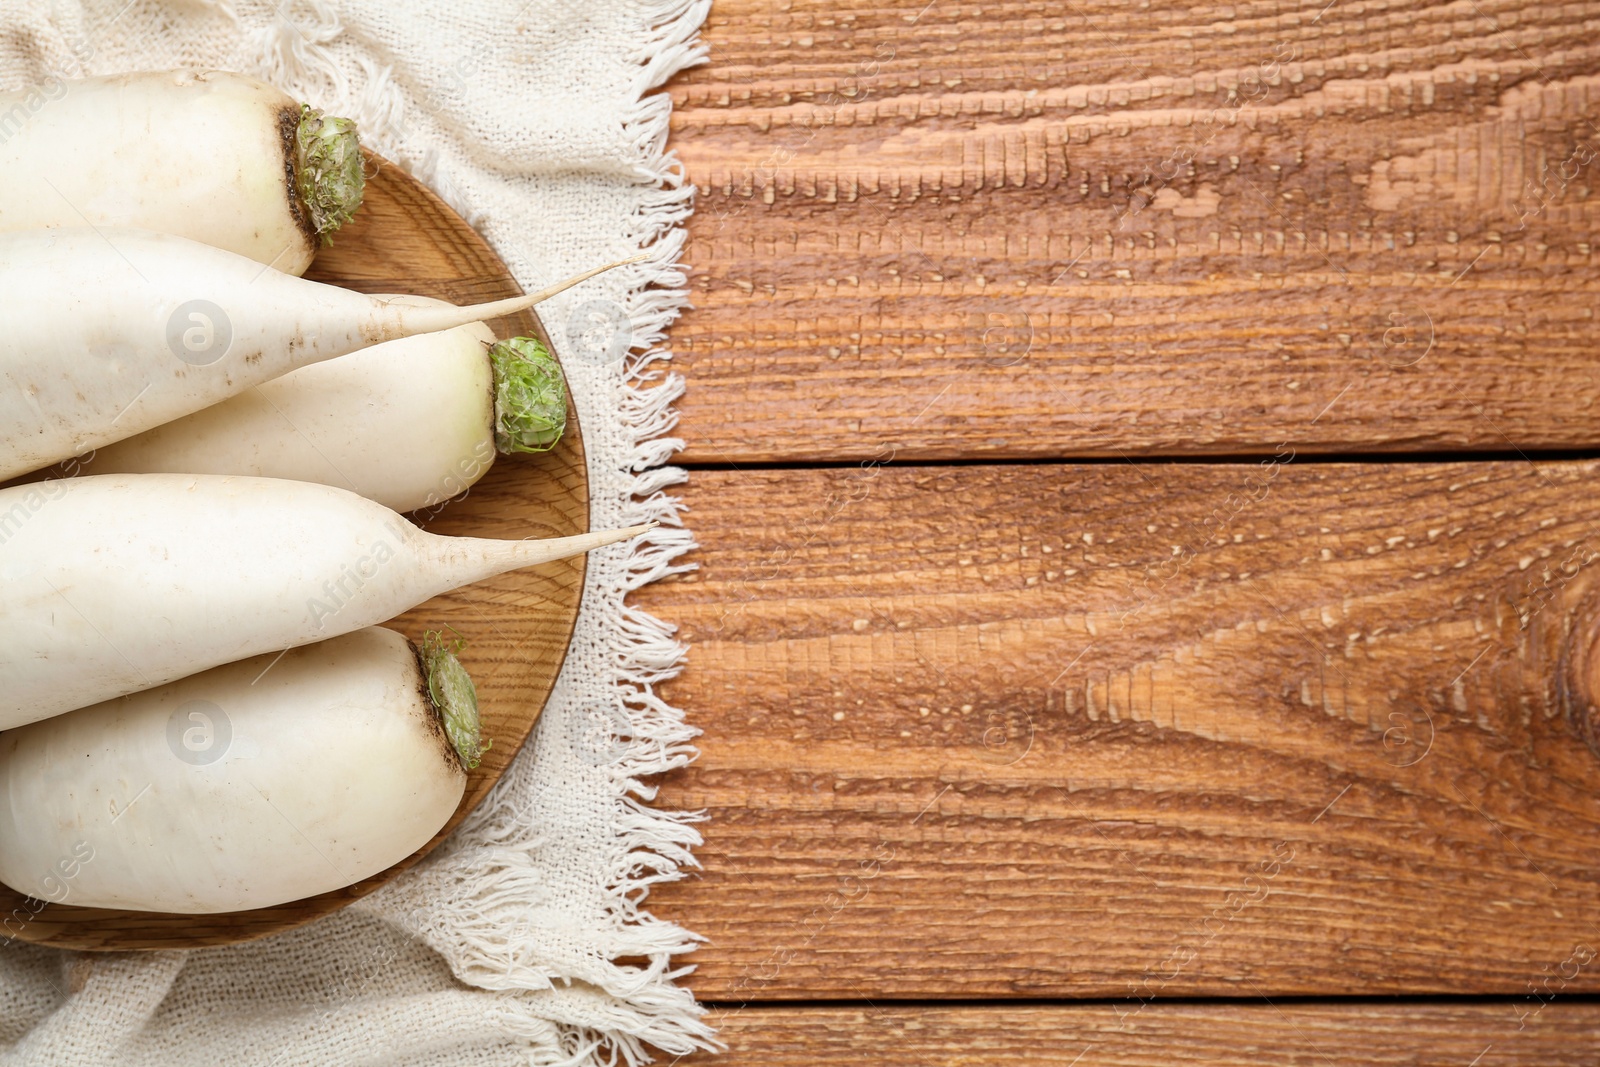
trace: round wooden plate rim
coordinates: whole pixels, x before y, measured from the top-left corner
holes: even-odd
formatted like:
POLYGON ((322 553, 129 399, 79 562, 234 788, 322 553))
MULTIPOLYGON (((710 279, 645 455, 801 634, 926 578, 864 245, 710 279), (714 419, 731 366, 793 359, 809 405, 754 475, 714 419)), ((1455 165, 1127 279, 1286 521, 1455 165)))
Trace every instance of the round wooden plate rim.
MULTIPOLYGON (((460 805, 442 829, 421 848, 393 866, 343 888, 301 900, 249 911, 195 915, 81 907, 46 902, 37 912, 29 905, 41 903, 0 884, 0 911, 9 906, 12 914, 0 920, 4 938, 81 950, 148 950, 215 946, 257 939, 312 922, 368 894, 420 860, 450 834, 486 795, 526 742, 561 668, 575 632, 586 574, 586 560, 582 556, 564 562, 570 574, 562 584, 574 594, 559 624, 541 626, 541 633, 560 637, 560 649, 546 679, 532 687, 542 691, 537 701, 502 719, 515 724, 509 735, 502 724, 493 736, 496 769, 472 772, 460 805)), ((415 228, 415 234, 431 239, 442 258, 488 266, 482 276, 432 280, 475 287, 455 301, 486 300, 523 292, 489 244, 434 193, 399 168, 369 152, 368 198, 355 222, 343 231, 331 250, 320 255, 307 274, 367 292, 397 292, 393 277, 361 279, 327 275, 327 261, 360 258, 364 240, 377 240, 391 199, 404 202, 411 219, 427 218, 441 229, 415 228)), ((577 477, 574 498, 575 527, 558 533, 584 533, 589 527, 585 452, 576 409, 569 397, 567 431, 555 451, 567 459, 566 473, 577 477)), ((532 333, 557 352, 536 313, 531 310, 489 323, 499 337, 532 333)), ((485 480, 510 463, 502 456, 485 480)), ((451 297, 435 290, 421 295, 451 297)))

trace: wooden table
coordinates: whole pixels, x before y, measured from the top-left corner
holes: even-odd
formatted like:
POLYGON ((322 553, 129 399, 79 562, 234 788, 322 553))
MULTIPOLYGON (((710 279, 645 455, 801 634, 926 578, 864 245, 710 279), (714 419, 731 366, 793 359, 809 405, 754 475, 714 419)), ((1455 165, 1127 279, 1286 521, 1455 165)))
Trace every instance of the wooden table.
POLYGON ((1600 682, 1600 393, 1595 238, 1600 208, 1600 4, 1499 0, 1132 5, 1093 0, 717 1, 705 30, 711 63, 671 82, 673 145, 700 194, 686 249, 695 306, 673 329, 697 570, 643 589, 634 603, 681 626, 690 666, 662 691, 705 730, 699 763, 665 780, 660 803, 708 812, 700 872, 651 894, 651 910, 707 936, 690 979, 733 1051, 717 1064, 1595 1064, 1600 1047, 1600 746, 1593 695, 1600 682))

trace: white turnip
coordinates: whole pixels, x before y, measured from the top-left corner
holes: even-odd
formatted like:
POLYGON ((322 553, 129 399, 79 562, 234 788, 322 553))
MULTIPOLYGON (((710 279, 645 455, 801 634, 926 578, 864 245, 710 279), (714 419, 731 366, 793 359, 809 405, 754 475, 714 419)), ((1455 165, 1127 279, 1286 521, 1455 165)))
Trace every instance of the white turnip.
POLYGON ((275 479, 194 475, 145 474, 56 479, 0 491, 0 730, 159 685, 228 662, 318 641, 387 620, 440 593, 504 572, 578 554, 643 532, 649 525, 546 540, 495 540, 426 534, 389 509, 340 488, 275 479))
POLYGON ((64 228, 0 234, 0 480, 50 465, 187 415, 296 369, 396 338, 444 330, 522 310, 617 263, 592 270, 536 293, 468 307, 377 298, 275 272, 241 256, 179 237, 140 230, 64 228))
MULTIPOLYGON (((432 506, 469 488, 489 469, 498 454, 546 451, 560 438, 566 419, 566 387, 558 364, 538 340, 524 337, 497 343, 487 326, 476 323, 443 332, 396 340, 296 371, 204 410, 97 450, 78 466, 91 473, 204 473, 258 476, 317 482, 349 489, 402 513, 432 506)), ((389 297, 424 304, 441 304, 421 297, 389 297)))
POLYGON ((198 914, 266 907, 351 885, 398 862, 426 843, 451 817, 465 792, 465 766, 476 761, 478 714, 471 681, 449 650, 431 638, 420 651, 396 632, 374 626, 274 657, 260 656, 0 734, 0 882, 41 900, 84 906, 198 914), (452 732, 465 740, 466 754, 450 742, 452 732))
POLYGON ((0 231, 62 226, 135 227, 175 234, 228 250, 294 275, 304 272, 315 252, 359 207, 363 185, 362 162, 354 123, 312 110, 264 82, 234 72, 178 70, 122 74, 75 80, 54 79, 20 92, 0 94, 0 231))

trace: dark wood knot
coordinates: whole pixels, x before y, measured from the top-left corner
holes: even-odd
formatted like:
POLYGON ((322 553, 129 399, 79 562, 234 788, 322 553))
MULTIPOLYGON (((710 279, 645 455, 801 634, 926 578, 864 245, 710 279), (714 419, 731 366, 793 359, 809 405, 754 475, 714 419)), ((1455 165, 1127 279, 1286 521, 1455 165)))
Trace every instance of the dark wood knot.
POLYGON ((1560 641, 1556 694, 1560 709, 1571 728, 1600 759, 1600 595, 1592 590, 1585 595, 1560 641))

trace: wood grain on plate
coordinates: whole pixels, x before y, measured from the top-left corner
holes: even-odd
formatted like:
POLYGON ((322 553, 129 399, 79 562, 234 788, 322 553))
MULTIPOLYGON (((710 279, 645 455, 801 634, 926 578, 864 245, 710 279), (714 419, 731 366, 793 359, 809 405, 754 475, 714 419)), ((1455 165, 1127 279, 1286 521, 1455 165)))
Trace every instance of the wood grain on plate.
POLYGON ((700 192, 687 246, 695 306, 672 331, 679 366, 694 385, 680 406, 689 463, 862 459, 894 447, 900 459, 1267 453, 1287 439, 1306 452, 1570 448, 1595 446, 1600 353, 1596 342, 1600 73, 1600 6, 1513 0, 1427 5, 1306 2, 1127 4, 1114 0, 836 2, 832 0, 718 0, 705 26, 713 60, 673 82, 672 144, 700 192))
POLYGON ((695 993, 713 1001, 1427 993, 1518 995, 1547 980, 1553 993, 1599 992, 1600 952, 1600 760, 1593 749, 1590 644, 1600 624, 1600 463, 1285 464, 1094 464, 696 472, 683 494, 700 546, 698 571, 642 590, 640 605, 681 625, 691 666, 662 691, 708 733, 700 762, 667 778, 661 803, 710 813, 700 873, 652 892, 651 906, 710 938, 693 959, 695 993))
MULTIPOLYGON (((485 735, 493 741, 479 768, 469 773, 466 792, 453 818, 427 845, 402 863, 346 888, 304 900, 245 912, 197 916, 72 907, 69 903, 44 906, 0 885, 0 913, 7 914, 6 932, 30 941, 78 949, 147 949, 197 947, 249 940, 296 926, 329 913, 371 891, 427 853, 457 825, 498 780, 529 735, 561 667, 576 619, 586 570, 583 556, 500 576, 429 601, 389 625, 417 641, 428 630, 451 627, 468 642, 460 658, 477 685, 485 735)), ((367 292, 413 293, 467 304, 517 295, 522 291, 486 243, 437 197, 396 167, 379 165, 373 172, 360 214, 317 259, 307 277, 367 292)), ((573 535, 588 530, 587 480, 582 437, 570 405, 567 431, 557 448, 538 456, 501 457, 465 497, 411 518, 434 533, 511 539, 573 535)), ((534 313, 528 312, 488 322, 501 338, 533 332, 549 343, 534 313)))
POLYGON ((687 1057, 676 1062, 684 1067, 834 1067, 868 1062, 914 1064, 918 1067, 1162 1067, 1193 1064, 1211 1067, 1382 1067, 1497 1067, 1535 1063, 1548 1067, 1590 1067, 1600 1043, 1600 1004, 1562 1002, 1546 1003, 1530 998, 1493 1004, 1359 1002, 1340 1004, 1285 1003, 1152 1005, 1112 1004, 1074 1006, 916 1007, 882 1006, 794 1008, 755 1007, 712 1011, 710 1020, 730 1047, 727 1055, 687 1057))

